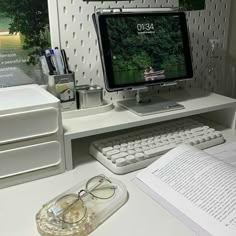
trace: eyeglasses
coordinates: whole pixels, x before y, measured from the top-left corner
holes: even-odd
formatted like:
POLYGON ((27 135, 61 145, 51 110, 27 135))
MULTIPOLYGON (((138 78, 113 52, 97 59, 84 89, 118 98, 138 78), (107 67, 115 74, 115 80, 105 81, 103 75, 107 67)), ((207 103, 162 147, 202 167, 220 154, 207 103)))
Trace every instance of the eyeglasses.
POLYGON ((111 181, 107 177, 103 175, 98 175, 88 180, 85 186, 85 189, 80 190, 77 194, 68 194, 61 197, 55 201, 53 206, 48 210, 48 214, 54 218, 58 223, 61 222, 63 227, 64 224, 75 224, 79 223, 83 219, 84 219, 87 214, 87 210, 85 202, 85 198, 89 196, 96 199, 104 199, 104 200, 112 198, 114 195, 117 187, 113 185, 111 181))

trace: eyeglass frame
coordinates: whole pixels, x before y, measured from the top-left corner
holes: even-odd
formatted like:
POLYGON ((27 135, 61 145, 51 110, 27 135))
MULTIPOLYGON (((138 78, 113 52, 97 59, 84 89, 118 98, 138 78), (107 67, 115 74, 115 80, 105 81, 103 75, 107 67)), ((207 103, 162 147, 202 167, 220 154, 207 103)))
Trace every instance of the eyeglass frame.
MULTIPOLYGON (((83 220, 87 213, 87 209, 85 206, 84 201, 82 198, 88 195, 88 194, 92 196, 94 198, 104 200, 112 198, 115 194, 115 190, 117 189, 117 186, 113 185, 111 180, 104 175, 98 175, 91 178, 87 181, 85 185, 85 189, 81 189, 77 194, 78 198, 71 203, 64 209, 60 211, 60 215, 62 211, 62 220, 59 216, 58 211, 56 214, 52 208, 54 207, 52 207, 50 208, 48 212, 48 213, 52 213, 53 217, 62 222, 63 223, 70 224, 77 224, 81 221, 83 220), (66 212, 68 212, 74 204, 75 204, 79 201, 81 201, 82 205, 85 209, 84 215, 78 221, 71 223, 64 220, 66 212), (102 184, 104 180, 108 181, 111 185, 111 189, 114 189, 114 191, 112 195, 106 198, 102 198, 97 196, 93 194, 92 193, 93 190, 97 189, 98 186, 102 184), (94 186, 92 189, 88 190, 88 183, 92 180, 99 177, 101 177, 102 182, 98 181, 98 185, 94 186)), ((74 194, 69 194, 65 195, 56 200, 57 201, 53 204, 55 205, 61 200, 66 197, 73 195, 74 194)), ((107 188, 106 186, 105 189, 107 188)))

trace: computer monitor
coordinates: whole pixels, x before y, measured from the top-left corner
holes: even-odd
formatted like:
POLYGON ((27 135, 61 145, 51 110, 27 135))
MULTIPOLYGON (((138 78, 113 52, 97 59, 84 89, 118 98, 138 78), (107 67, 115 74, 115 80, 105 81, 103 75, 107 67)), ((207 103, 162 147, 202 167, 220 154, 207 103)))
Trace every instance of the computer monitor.
MULTIPOLYGON (((193 76, 189 39, 185 13, 171 10, 158 10, 150 9, 142 11, 139 9, 101 9, 96 12, 94 16, 99 42, 105 81, 106 90, 110 92, 129 89, 136 89, 153 85, 166 85, 175 83, 179 80, 189 79, 193 76)), ((183 108, 182 106, 174 102, 160 100, 156 98, 141 99, 139 95, 137 100, 126 100, 119 102, 120 105, 132 110, 137 114, 142 115, 183 108)))

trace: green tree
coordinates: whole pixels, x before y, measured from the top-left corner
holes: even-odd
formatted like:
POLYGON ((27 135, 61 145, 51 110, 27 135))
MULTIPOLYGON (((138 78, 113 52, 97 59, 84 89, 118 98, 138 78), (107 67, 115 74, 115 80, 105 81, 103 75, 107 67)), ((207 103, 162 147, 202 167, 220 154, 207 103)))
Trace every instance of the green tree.
POLYGON ((23 49, 27 50, 29 58, 29 64, 35 64, 38 62, 38 58, 44 51, 44 50, 50 46, 49 24, 48 17, 48 11, 47 0, 20 0, 22 1, 16 0, 0 0, 0 11, 5 13, 8 18, 12 19, 10 24, 9 29, 10 34, 20 33, 24 36, 24 40, 23 49))

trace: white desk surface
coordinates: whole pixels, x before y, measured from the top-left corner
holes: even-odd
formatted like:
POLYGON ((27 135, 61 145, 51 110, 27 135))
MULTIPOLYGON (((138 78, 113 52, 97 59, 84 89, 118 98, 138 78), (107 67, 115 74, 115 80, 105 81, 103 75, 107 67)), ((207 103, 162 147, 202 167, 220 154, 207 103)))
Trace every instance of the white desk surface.
POLYGON ((121 180, 127 187, 129 194, 129 198, 126 204, 117 211, 93 232, 89 235, 94 236, 135 236, 151 235, 170 236, 194 236, 194 233, 182 223, 172 216, 164 209, 138 188, 132 181, 135 176, 135 172, 125 175, 120 176, 114 175, 94 159, 93 161, 79 166, 75 169, 59 175, 15 186, 0 190, 0 236, 39 236, 35 223, 35 215, 42 205, 60 193, 71 187, 81 180, 102 173, 108 176, 121 180))
MULTIPOLYGON (((59 194, 70 188, 81 180, 87 178, 100 174, 104 174, 111 177, 121 180, 126 186, 129 193, 129 198, 125 205, 124 205, 101 225, 89 235, 94 236, 140 236, 149 235, 172 236, 196 236, 196 234, 184 225, 184 224, 174 217, 136 186, 133 181, 138 171, 123 175, 115 175, 90 156, 85 155, 77 157, 80 159, 76 168, 59 175, 54 176, 19 185, 6 188, 0 190, 0 236, 39 236, 36 228, 35 219, 35 215, 42 205, 59 194)), ((229 129, 222 130, 225 138, 230 142, 236 140, 236 132, 229 129)))

